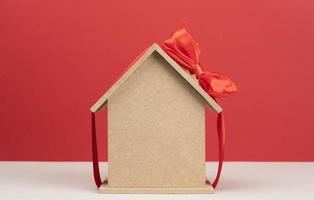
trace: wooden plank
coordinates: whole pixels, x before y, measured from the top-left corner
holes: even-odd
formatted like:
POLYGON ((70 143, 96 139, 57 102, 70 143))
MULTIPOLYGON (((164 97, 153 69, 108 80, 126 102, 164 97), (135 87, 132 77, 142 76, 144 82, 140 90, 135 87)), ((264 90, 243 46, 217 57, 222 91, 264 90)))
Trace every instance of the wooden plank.
POLYGON ((105 183, 103 184, 102 184, 98 191, 103 194, 213 194, 214 190, 211 184, 204 184, 204 187, 192 188, 112 188, 108 186, 109 185, 105 183))

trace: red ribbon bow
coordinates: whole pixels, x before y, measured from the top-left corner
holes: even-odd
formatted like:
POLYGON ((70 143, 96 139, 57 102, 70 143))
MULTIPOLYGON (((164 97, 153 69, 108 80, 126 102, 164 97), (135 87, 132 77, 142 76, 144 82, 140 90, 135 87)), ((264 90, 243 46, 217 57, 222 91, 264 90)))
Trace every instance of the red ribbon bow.
MULTIPOLYGON (((173 34, 171 38, 165 41, 162 45, 163 50, 179 64, 184 68, 188 70, 191 74, 195 74, 201 86, 209 95, 215 99, 217 97, 222 97, 237 91, 237 88, 231 79, 224 75, 223 74, 209 71, 204 71, 202 67, 200 66, 199 61, 200 50, 198 44, 185 28, 181 28, 173 34)), ((219 181, 222 169, 223 159, 224 155, 225 133, 225 129, 224 118, 222 112, 218 114, 217 121, 217 128, 219 144, 219 161, 217 173, 216 177, 212 184, 215 189, 219 181)))
POLYGON ((175 32, 171 38, 165 41, 162 45, 162 47, 166 53, 170 56, 179 64, 184 68, 188 70, 191 74, 195 74, 201 86, 210 96, 214 98, 218 97, 222 97, 237 91, 237 88, 231 79, 224 75, 220 73, 212 72, 203 70, 199 63, 199 59, 200 51, 198 44, 185 28, 181 28, 181 29, 175 32))

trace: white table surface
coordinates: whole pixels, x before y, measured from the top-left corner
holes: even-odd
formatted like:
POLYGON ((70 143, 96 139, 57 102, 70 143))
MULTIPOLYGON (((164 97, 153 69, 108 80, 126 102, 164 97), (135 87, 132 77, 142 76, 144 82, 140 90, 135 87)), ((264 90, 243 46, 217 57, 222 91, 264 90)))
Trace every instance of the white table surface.
MULTIPOLYGON (((92 170, 92 164, 89 162, 0 162, 0 200, 15 199, 52 199, 56 200, 63 199, 86 199, 90 200, 97 199, 115 200, 128 199, 136 200, 157 199, 162 199, 169 200, 174 199, 178 200, 189 199, 197 200, 206 199, 224 200, 229 199, 249 200, 258 199, 282 199, 286 200, 293 199, 302 200, 309 199, 314 200, 314 162, 293 162, 295 163, 281 162, 226 162, 224 166, 223 175, 219 187, 214 194, 202 195, 188 195, 128 194, 119 195, 113 194, 98 194, 93 181, 92 170)), ((216 171, 215 166, 211 164, 206 167, 216 171)), ((101 168, 107 168, 104 163, 101 168)))

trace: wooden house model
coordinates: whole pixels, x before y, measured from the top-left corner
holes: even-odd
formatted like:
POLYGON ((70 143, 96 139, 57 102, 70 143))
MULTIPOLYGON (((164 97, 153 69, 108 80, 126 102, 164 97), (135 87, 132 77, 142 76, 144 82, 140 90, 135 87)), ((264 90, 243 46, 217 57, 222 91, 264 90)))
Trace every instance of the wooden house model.
POLYGON ((210 193, 214 190, 205 177, 205 106, 209 105, 215 112, 222 112, 221 108, 199 85, 198 81, 180 66, 157 44, 153 44, 150 48, 145 51, 141 57, 137 59, 123 76, 91 107, 91 111, 95 113, 107 104, 108 108, 108 180, 98 189, 102 193, 210 193))

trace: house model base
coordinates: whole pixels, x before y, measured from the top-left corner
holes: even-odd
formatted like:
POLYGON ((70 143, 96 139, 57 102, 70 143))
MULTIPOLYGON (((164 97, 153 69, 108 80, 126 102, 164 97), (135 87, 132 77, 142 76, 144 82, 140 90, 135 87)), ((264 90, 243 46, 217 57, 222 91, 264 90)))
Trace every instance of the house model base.
POLYGON ((161 187, 159 188, 117 188, 109 187, 107 182, 105 182, 99 187, 99 192, 105 194, 142 194, 140 193, 147 194, 210 194, 214 193, 214 190, 211 184, 208 182, 204 184, 204 187, 190 188, 168 188, 170 187, 164 188, 161 187))

